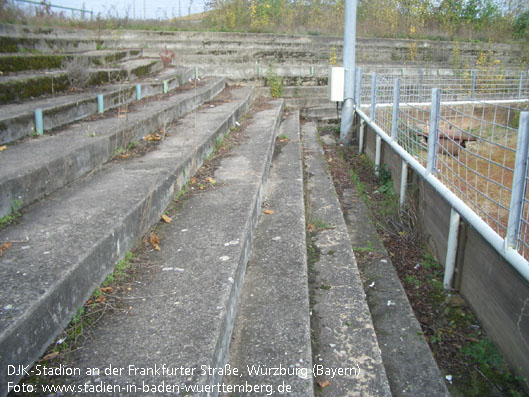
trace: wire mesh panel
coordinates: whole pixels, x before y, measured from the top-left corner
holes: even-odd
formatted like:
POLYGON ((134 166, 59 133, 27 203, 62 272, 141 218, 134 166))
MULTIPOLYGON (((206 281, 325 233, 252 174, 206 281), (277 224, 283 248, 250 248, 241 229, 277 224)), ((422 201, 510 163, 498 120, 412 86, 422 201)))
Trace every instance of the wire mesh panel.
MULTIPOLYGON (((529 109, 529 102, 494 103, 493 100, 529 98, 529 76, 524 72, 513 72, 491 73, 487 71, 459 71, 446 75, 419 70, 399 77, 398 120, 395 136, 399 145, 426 167, 428 160, 428 139, 430 135, 430 103, 432 96, 432 88, 441 87, 441 103, 438 127, 438 142, 434 172, 439 179, 483 219, 499 235, 505 239, 508 225, 520 113, 529 109)), ((377 75, 375 123, 390 136, 392 131, 395 74, 377 75)), ((525 194, 518 244, 518 250, 525 258, 529 258, 529 204, 525 194)), ((362 100, 365 105, 371 96, 371 79, 365 77, 362 86, 362 100)))
POLYGON ((442 105, 439 126, 439 152, 437 160, 438 168, 437 172, 438 178, 462 199, 501 236, 505 238, 507 227, 518 129, 511 125, 518 110, 507 106, 477 102, 458 105, 442 105))

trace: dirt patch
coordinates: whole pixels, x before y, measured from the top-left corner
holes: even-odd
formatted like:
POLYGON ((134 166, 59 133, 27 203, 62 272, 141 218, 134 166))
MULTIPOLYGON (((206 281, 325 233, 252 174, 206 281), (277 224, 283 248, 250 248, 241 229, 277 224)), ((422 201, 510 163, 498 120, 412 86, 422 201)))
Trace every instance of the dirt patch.
MULTIPOLYGON (((517 379, 509 370, 498 351, 489 339, 474 315, 463 299, 457 294, 443 291, 443 268, 427 250, 425 242, 417 227, 416 211, 411 207, 399 212, 398 199, 392 191, 391 175, 383 168, 379 170, 379 178, 375 174, 373 164, 364 156, 359 155, 352 148, 329 143, 330 139, 322 139, 327 160, 342 207, 344 208, 348 205, 343 195, 344 190, 355 185, 369 210, 369 214, 390 256, 427 341, 441 371, 449 382, 449 390, 453 395, 476 396, 499 396, 503 395, 526 396, 517 379)), ((354 253, 360 266, 377 253, 367 251, 354 253)), ((335 128, 319 129, 320 136, 335 134, 335 128)))

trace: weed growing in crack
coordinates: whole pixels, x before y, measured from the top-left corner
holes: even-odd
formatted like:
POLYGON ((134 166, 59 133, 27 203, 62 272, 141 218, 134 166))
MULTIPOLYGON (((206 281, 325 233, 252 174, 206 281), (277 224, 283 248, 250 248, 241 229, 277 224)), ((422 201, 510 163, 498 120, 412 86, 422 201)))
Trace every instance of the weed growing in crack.
POLYGON ((22 207, 22 201, 19 199, 15 199, 12 206, 11 213, 0 218, 0 230, 4 229, 6 227, 15 223, 22 216, 20 210, 22 207))

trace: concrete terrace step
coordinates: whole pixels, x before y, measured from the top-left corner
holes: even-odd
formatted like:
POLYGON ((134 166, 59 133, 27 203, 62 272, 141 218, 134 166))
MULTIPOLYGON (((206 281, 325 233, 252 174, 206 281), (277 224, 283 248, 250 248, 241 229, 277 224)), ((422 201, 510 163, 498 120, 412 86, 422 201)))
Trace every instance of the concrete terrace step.
POLYGON ((307 121, 302 127, 305 167, 305 177, 309 221, 316 229, 311 236, 312 253, 311 264, 311 299, 313 303, 311 320, 314 342, 313 347, 314 365, 321 365, 322 372, 329 368, 341 368, 345 371, 331 379, 332 374, 314 373, 317 380, 330 382, 329 386, 321 389, 321 396, 391 396, 390 389, 362 284, 346 226, 326 164, 322 149, 317 139, 316 124, 307 121))
MULTIPOLYGON (((103 94, 104 110, 112 109, 137 99, 135 85, 125 84, 106 86, 99 89, 91 89, 79 94, 72 94, 14 104, 7 104, 0 107, 0 144, 9 143, 36 133, 34 111, 41 108, 43 116, 43 128, 44 132, 84 118, 98 112, 97 98, 98 94, 103 94)), ((143 98, 163 93, 163 81, 167 82, 168 93, 187 82, 194 76, 194 70, 183 68, 169 68, 161 71, 154 77, 148 77, 135 82, 141 85, 141 93, 143 98)))
POLYGON ((126 148, 129 142, 141 139, 148 134, 159 130, 216 95, 225 87, 224 78, 213 78, 205 81, 204 85, 190 91, 177 94, 168 100, 145 103, 123 117, 104 119, 69 126, 58 134, 27 141, 4 150, 0 157, 0 217, 10 213, 16 199, 26 206, 53 192, 109 160, 118 148, 126 148))
POLYGON ((271 215, 261 214, 244 279, 230 350, 230 365, 241 370, 242 377, 231 376, 226 380, 234 387, 243 387, 237 395, 250 395, 248 385, 255 390, 264 387, 259 395, 274 391, 274 395, 309 396, 314 394, 311 372, 312 366, 306 245, 305 240, 305 215, 299 119, 299 112, 294 112, 281 124, 280 133, 288 138, 288 142, 277 142, 264 201, 264 207, 275 212, 271 215), (280 367, 286 372, 279 376, 267 370, 280 367), (250 368, 264 373, 250 374, 250 368), (280 388, 285 384, 289 386, 290 390, 280 388))
POLYGON ((65 61, 70 61, 75 57, 79 57, 88 58, 92 66, 99 66, 131 59, 136 58, 142 55, 142 49, 134 50, 103 50, 89 51, 77 54, 44 55, 38 54, 0 54, 0 71, 5 75, 9 73, 32 70, 55 69, 60 68, 65 61))
POLYGON ((368 211, 356 189, 344 190, 344 198, 347 204, 344 208, 344 214, 353 248, 360 247, 373 246, 373 254, 359 268, 366 283, 365 288, 367 299, 386 371, 393 396, 449 396, 445 383, 427 342, 422 335, 422 329, 415 316, 391 259, 372 222, 367 215, 368 211), (393 302, 388 307, 387 302, 393 302))
MULTIPOLYGON (((14 245, 0 257, 0 279, 3 286, 0 298, 0 393, 5 395, 8 381, 17 382, 17 376, 7 376, 7 364, 29 365, 37 359, 110 272, 115 264, 161 215, 174 196, 215 147, 216 139, 226 132, 247 109, 253 97, 250 87, 228 91, 220 103, 206 106, 182 118, 156 150, 136 159, 111 163, 87 177, 79 180, 28 209, 21 222, 0 232, 0 241, 25 241, 14 245)), ((135 315, 127 314, 117 326, 119 337, 114 333, 105 334, 111 339, 85 351, 88 361, 100 359, 106 365, 121 359, 123 368, 132 363, 145 366, 155 362, 193 367, 193 363, 184 361, 185 356, 199 360, 208 356, 204 364, 219 364, 225 351, 233 310, 231 296, 237 293, 239 271, 243 270, 267 169, 275 130, 282 103, 275 102, 272 108, 257 115, 252 129, 248 130, 252 147, 242 148, 239 156, 233 157, 223 166, 240 170, 238 174, 216 175, 220 187, 208 197, 193 197, 174 221, 163 242, 161 255, 157 257, 159 288, 133 292, 141 294, 150 292, 153 300, 133 299, 135 315), (217 334, 206 343, 188 343, 204 329, 217 334), (203 347, 202 356, 192 349, 203 347), (191 304, 205 304, 204 310, 191 304), (238 245, 224 243, 238 240, 238 245), (183 273, 173 269, 185 268, 183 273), (129 328, 125 321, 133 321, 129 328), (203 204, 194 206, 197 200, 203 204)), ((105 332, 99 334, 103 341, 105 332)))
MULTIPOLYGON (((57 93, 64 92, 70 88, 68 80, 68 72, 64 70, 48 70, 50 71, 34 73, 27 72, 12 74, 0 77, 0 104, 10 103, 44 95, 53 95, 57 93)), ((159 71, 164 67, 159 59, 137 59, 122 62, 119 68, 111 68, 89 69, 90 75, 89 86, 93 86, 118 81, 133 80, 159 71)))

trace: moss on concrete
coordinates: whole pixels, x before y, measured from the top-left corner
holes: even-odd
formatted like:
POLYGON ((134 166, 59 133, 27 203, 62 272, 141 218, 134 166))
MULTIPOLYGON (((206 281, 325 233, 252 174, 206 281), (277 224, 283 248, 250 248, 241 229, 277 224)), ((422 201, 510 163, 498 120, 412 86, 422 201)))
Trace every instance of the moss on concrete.
POLYGON ((0 57, 0 70, 4 73, 9 73, 32 70, 57 69, 61 67, 65 57, 60 55, 38 55, 20 56, 15 55, 11 56, 0 57))

